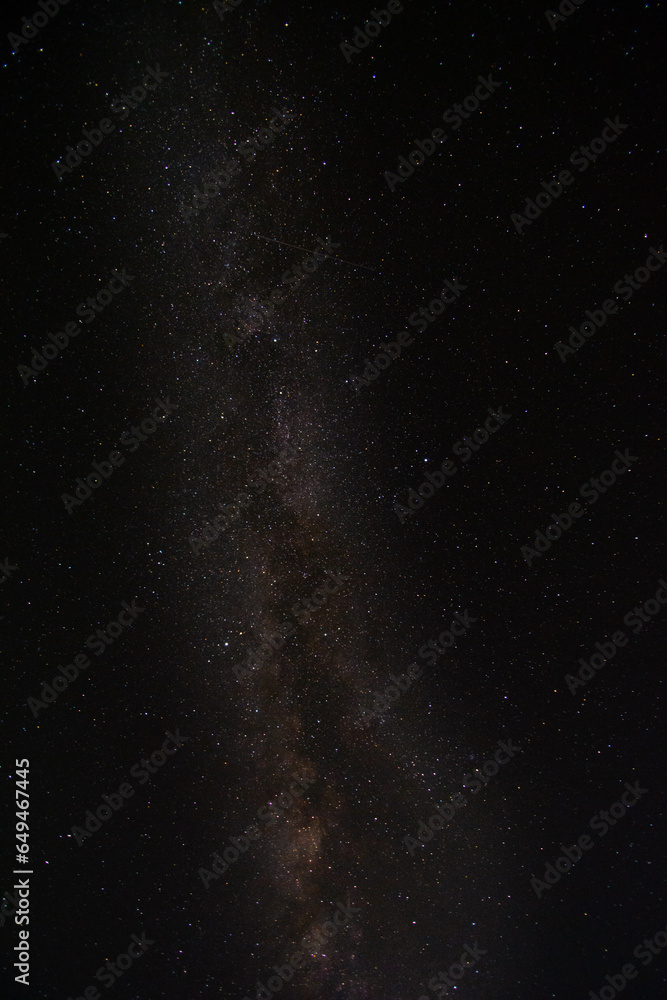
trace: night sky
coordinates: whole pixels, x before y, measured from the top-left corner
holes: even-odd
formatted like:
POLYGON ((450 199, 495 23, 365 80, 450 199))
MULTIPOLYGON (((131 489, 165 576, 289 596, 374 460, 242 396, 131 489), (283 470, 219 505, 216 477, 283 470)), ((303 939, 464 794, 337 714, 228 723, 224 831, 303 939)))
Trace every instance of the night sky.
POLYGON ((597 1000, 667 997, 667 905, 664 898, 666 557, 662 541, 664 388, 660 363, 666 289, 664 4, 502 3, 412 0, 387 4, 298 5, 270 0, 44 2, 3 7, 4 173, 0 237, 6 451, 0 568, 5 675, 2 908, 4 996, 69 1000, 265 1000, 279 994, 289 1000, 597 1000))

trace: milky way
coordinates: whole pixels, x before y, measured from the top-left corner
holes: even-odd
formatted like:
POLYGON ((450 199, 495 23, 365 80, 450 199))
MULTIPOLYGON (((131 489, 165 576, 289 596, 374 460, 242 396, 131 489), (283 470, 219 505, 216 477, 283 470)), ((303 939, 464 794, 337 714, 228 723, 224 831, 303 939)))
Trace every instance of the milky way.
MULTIPOLYGON (((663 396, 655 354, 661 330, 663 233, 654 218, 662 191, 658 98, 664 57, 653 50, 655 3, 624 11, 574 3, 566 16, 546 16, 543 8, 413 0, 377 18, 357 3, 318 9, 260 0, 98 5, 71 2, 8 51, 7 203, 0 234, 8 402, 17 428, 6 484, 17 501, 4 523, 1 584, 17 655, 6 657, 19 723, 15 757, 31 757, 32 983, 39 996, 76 1000, 140 933, 155 943, 113 982, 113 999, 344 1000, 499 1000, 596 994, 615 961, 663 921, 657 874, 662 662, 658 650, 661 605, 597 675, 574 682, 633 606, 655 594, 664 575, 656 513, 663 396), (595 849, 562 872, 587 824, 633 781, 649 791, 595 849), (112 813, 121 782, 172 733, 185 741, 112 813), (99 655, 85 643, 132 601, 143 610, 99 655), (567 524, 578 489, 615 475, 567 524), (57 698, 34 701, 61 670, 57 698), (570 162, 575 180, 560 192, 555 177, 570 162), (613 455, 627 454, 627 474, 608 472, 613 455), (604 121, 616 122, 617 138, 597 139, 604 121), (92 661, 70 678, 83 647, 92 661)), ((657 959, 638 988, 646 999, 661 996, 657 959)), ((5 907, 0 932, 16 936, 5 907)))

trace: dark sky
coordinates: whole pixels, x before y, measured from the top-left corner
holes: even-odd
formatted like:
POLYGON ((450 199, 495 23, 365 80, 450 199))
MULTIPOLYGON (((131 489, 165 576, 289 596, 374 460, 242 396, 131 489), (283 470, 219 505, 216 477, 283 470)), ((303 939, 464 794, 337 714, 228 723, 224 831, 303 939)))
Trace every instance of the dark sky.
POLYGON ((525 1000, 665 996, 667 925, 663 877, 666 557, 661 532, 664 308, 667 254, 664 188, 664 4, 563 3, 548 15, 541 4, 406 1, 399 11, 348 2, 329 8, 252 0, 224 3, 45 2, 4 7, 4 200, 0 223, 7 501, 1 552, 5 667, 3 938, 7 996, 51 998, 285 1000, 525 1000), (16 879, 28 880, 27 922, 15 923, 16 879), (27 984, 11 966, 28 942, 27 984), (14 816, 16 780, 30 807, 14 816))

